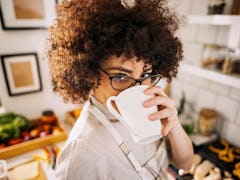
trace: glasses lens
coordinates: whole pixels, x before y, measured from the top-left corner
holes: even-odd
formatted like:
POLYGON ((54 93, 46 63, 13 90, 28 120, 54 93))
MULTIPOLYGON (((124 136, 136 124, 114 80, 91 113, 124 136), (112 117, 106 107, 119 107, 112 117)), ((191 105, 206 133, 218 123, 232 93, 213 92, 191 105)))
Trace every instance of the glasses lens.
POLYGON ((112 76, 110 77, 111 81, 112 88, 116 90, 121 91, 126 89, 134 85, 138 82, 141 84, 150 85, 154 85, 158 83, 161 78, 161 75, 159 74, 155 75, 152 75, 142 81, 136 80, 132 78, 125 76, 112 76))
POLYGON ((121 77, 115 76, 111 78, 111 81, 113 89, 118 90, 120 91, 128 88, 134 84, 135 82, 135 80, 128 77, 121 77))
POLYGON ((154 85, 158 83, 161 78, 161 75, 159 74, 155 75, 152 75, 144 80, 142 83, 143 84, 150 85, 154 85))

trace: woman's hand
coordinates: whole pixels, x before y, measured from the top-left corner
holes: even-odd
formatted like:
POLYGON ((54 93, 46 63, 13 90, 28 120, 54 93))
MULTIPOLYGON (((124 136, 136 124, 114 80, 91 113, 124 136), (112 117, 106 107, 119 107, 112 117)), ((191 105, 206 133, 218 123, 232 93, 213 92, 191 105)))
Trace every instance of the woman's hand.
POLYGON ((159 111, 152 114, 149 117, 150 120, 158 120, 160 119, 162 123, 162 134, 163 136, 167 136, 168 134, 168 138, 170 142, 171 148, 171 155, 174 163, 177 168, 186 169, 184 170, 189 170, 192 164, 193 160, 193 155, 194 153, 192 143, 190 139, 182 127, 179 121, 178 115, 175 102, 166 95, 162 88, 155 86, 156 87, 151 87, 145 90, 145 94, 154 94, 155 96, 144 102, 144 106, 146 107, 150 107, 156 105, 163 108, 159 108, 159 111))
POLYGON ((154 94, 154 97, 144 102, 144 106, 147 107, 156 106, 156 104, 159 108, 159 111, 152 114, 150 114, 149 119, 152 120, 159 120, 160 118, 162 125, 162 135, 164 136, 168 135, 170 131, 176 128, 180 125, 178 117, 178 113, 176 107, 176 103, 166 95, 164 91, 161 87, 155 86, 153 87, 151 87, 145 90, 145 94, 149 95, 154 94))

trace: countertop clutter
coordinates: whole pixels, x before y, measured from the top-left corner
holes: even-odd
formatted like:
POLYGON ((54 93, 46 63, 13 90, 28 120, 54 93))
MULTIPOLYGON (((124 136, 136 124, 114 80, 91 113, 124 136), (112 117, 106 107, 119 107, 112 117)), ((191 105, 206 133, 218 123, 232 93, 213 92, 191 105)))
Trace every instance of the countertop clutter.
POLYGON ((222 47, 217 45, 207 44, 205 44, 203 50, 203 59, 202 66, 209 69, 214 70, 221 72, 225 74, 229 74, 234 75, 237 77, 239 77, 240 71, 240 66, 239 51, 238 49, 222 47))
POLYGON ((9 169, 9 177, 15 180, 30 179, 41 180, 45 180, 46 178, 46 177, 40 164, 39 161, 33 161, 35 160, 28 162, 27 162, 17 166, 11 169, 9 169))
POLYGON ((31 151, 26 152, 20 155, 9 158, 0 161, 0 170, 1 168, 1 161, 5 162, 5 171, 4 176, 0 176, 0 180, 57 180, 55 176, 55 169, 56 159, 60 150, 63 146, 65 141, 61 141, 56 143, 45 146, 42 147, 31 151), (29 173, 30 171, 31 169, 31 173, 29 173))
POLYGON ((183 110, 178 112, 184 112, 182 118, 185 120, 181 122, 185 130, 189 135, 192 141, 194 148, 195 153, 194 158, 194 162, 190 170, 186 171, 175 169, 180 180, 218 180, 235 180, 240 179, 240 147, 234 146, 220 136, 217 132, 216 128, 218 121, 219 112, 215 109, 213 109, 202 107, 200 110, 196 121, 192 121, 194 116, 190 116, 185 110, 187 110, 187 105, 185 108, 184 95, 181 100, 181 105, 183 110))
POLYGON ((67 136, 64 130, 61 126, 57 118, 52 111, 44 111, 40 117, 33 120, 29 120, 24 116, 13 113, 7 113, 0 115, 0 155, 0 159, 16 156, 17 155, 43 146, 49 144, 63 140, 67 139, 67 136))
POLYGON ((188 171, 178 170, 178 173, 183 180, 190 180, 194 179, 199 180, 220 180, 218 179, 227 180, 235 180, 240 179, 240 149, 239 147, 235 147, 228 143, 226 140, 222 139, 218 139, 214 141, 213 142, 196 147, 195 145, 195 149, 194 162, 190 170, 191 171, 188 171))
POLYGON ((0 151, 0 171, 0 180, 30 180, 32 179, 37 180, 56 179, 54 170, 55 168, 56 159, 64 143, 63 141, 67 139, 67 134, 65 130, 62 125, 53 111, 49 110, 45 110, 39 117, 33 120, 30 120, 23 116, 18 114, 12 113, 5 113, 0 115, 0 142, 1 146, 0 151))

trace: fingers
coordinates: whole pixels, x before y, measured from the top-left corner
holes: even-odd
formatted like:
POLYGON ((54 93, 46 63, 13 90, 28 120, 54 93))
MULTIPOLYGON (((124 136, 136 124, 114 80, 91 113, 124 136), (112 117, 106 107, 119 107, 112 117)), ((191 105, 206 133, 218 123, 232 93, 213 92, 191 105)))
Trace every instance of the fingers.
POLYGON ((152 120, 162 119, 169 118, 167 119, 171 118, 169 119, 176 117, 177 115, 177 110, 173 108, 165 108, 165 109, 158 111, 154 113, 150 114, 149 119, 152 120))
POLYGON ((147 88, 144 92, 146 93, 144 94, 150 95, 154 94, 154 97, 150 98, 149 100, 145 101, 143 105, 146 107, 150 107, 154 105, 161 105, 167 107, 175 107, 176 103, 166 95, 166 94, 162 88, 157 86, 155 86, 147 88))
POLYGON ((166 95, 162 89, 163 88, 157 87, 151 87, 146 90, 145 91, 146 95, 148 93, 150 94, 155 93, 153 94, 158 94, 158 95, 151 98, 145 101, 144 101, 143 105, 146 107, 156 106, 161 106, 162 108, 158 111, 150 115, 149 118, 150 120, 154 120, 166 118, 176 117, 177 115, 177 111, 175 107, 176 105, 174 101, 167 96, 166 95))
POLYGON ((176 103, 166 95, 163 89, 159 87, 155 86, 156 87, 151 87, 145 90, 145 94, 149 95, 154 94, 154 97, 151 98, 145 101, 143 104, 146 107, 156 106, 160 106, 164 108, 159 109, 157 112, 150 114, 149 119, 152 120, 159 120, 160 118, 162 125, 162 135, 165 136, 173 129, 179 124, 178 113, 176 107, 176 103))
POLYGON ((161 87, 157 86, 155 86, 147 88, 144 92, 148 95, 154 94, 163 96, 167 96, 163 89, 161 87))
POLYGON ((176 104, 173 100, 166 96, 155 96, 145 101, 143 104, 145 107, 150 107, 154 105, 159 105, 167 107, 175 108, 176 104))

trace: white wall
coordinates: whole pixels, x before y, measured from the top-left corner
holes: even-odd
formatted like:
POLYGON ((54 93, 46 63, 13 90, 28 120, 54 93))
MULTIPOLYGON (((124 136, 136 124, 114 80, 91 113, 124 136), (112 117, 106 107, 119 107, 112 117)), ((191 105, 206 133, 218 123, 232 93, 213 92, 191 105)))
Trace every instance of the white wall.
POLYGON ((51 85, 50 74, 49 70, 48 61, 43 59, 46 57, 45 43, 46 43, 47 30, 13 30, 9 31, 3 30, 0 25, 0 55, 5 54, 13 54, 20 53, 35 52, 38 54, 40 69, 40 73, 42 81, 43 90, 40 92, 30 94, 14 96, 8 96, 7 88, 4 76, 2 65, 0 65, 0 98, 2 103, 6 110, 24 115, 29 118, 36 118, 40 116, 43 110, 50 109, 54 110, 55 114, 60 118, 58 119, 64 120, 66 111, 67 111, 76 107, 76 105, 67 104, 63 103, 63 100, 56 94, 52 92, 51 85))
MULTIPOLYGON (((215 108, 219 114, 217 122, 217 130, 221 136, 225 138, 230 142, 238 146, 240 146, 240 102, 240 89, 239 89, 219 83, 190 74, 180 71, 177 78, 171 83, 171 95, 176 102, 179 102, 183 91, 185 92, 186 96, 187 102, 190 103, 195 110, 194 121, 197 121, 199 112, 202 107, 215 108)), ((208 43, 222 45, 227 45, 228 34, 229 28, 225 26, 197 25, 186 25, 183 29, 180 34, 184 44, 184 57, 185 55, 184 63, 188 63, 199 66, 201 65, 201 61, 203 46, 204 43, 208 43)), ((181 0, 180 10, 186 14, 206 14, 208 0, 181 0)), ((231 0, 226 1, 231 3, 231 0)))

